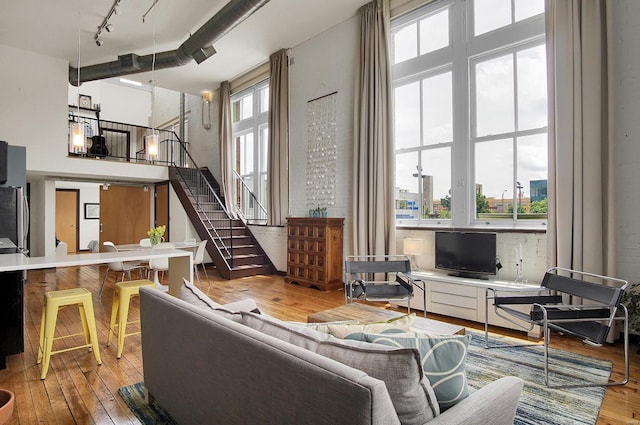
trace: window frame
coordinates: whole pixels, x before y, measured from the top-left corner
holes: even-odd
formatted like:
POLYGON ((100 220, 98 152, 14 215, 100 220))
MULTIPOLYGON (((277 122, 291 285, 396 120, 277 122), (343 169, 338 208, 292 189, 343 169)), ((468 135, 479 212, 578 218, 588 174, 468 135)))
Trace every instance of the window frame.
POLYGON ((253 193, 258 201, 264 205, 267 203, 267 199, 261 199, 261 195, 268 196, 268 170, 261 170, 261 165, 268 162, 268 158, 263 158, 263 155, 268 157, 268 148, 264 150, 263 130, 269 126, 269 115, 268 102, 266 111, 260 111, 262 105, 261 98, 261 90, 267 87, 267 94, 269 89, 269 79, 265 79, 237 93, 232 94, 230 99, 232 111, 234 103, 250 94, 253 94, 252 111, 252 116, 232 123, 233 157, 233 168, 243 179, 250 177, 253 183, 253 193), (237 167, 242 159, 237 157, 240 151, 236 143, 236 139, 249 133, 253 133, 253 169, 251 174, 242 174, 237 167))
MULTIPOLYGON (((394 155, 418 150, 418 159, 422 158, 422 151, 451 145, 451 219, 436 218, 397 219, 397 226, 437 227, 481 227, 541 229, 546 228, 547 219, 517 219, 517 208, 511 219, 496 219, 476 218, 475 145, 488 140, 512 137, 514 146, 520 137, 548 132, 548 126, 520 131, 516 127, 513 132, 496 135, 476 137, 476 110, 474 81, 475 64, 489 58, 519 51, 544 43, 544 13, 514 22, 514 10, 512 1, 512 24, 473 37, 473 1, 455 0, 443 0, 430 3, 392 20, 391 29, 391 50, 392 90, 418 80, 422 90, 422 80, 450 68, 452 76, 453 140, 447 144, 423 144, 423 116, 420 120, 420 145, 409 148, 396 149, 394 155), (439 12, 449 7, 449 46, 420 56, 420 20, 439 12), (396 32, 413 24, 417 26, 417 56, 394 65, 393 37, 396 32)), ((513 194, 514 206, 516 201, 517 151, 514 148, 513 179, 513 194)), ((514 114, 518 115, 517 102, 514 106, 514 114)), ((421 89, 421 115, 423 94, 421 89)), ((514 60, 514 70, 518 69, 514 60)), ((513 97, 517 101, 517 91, 513 97)))

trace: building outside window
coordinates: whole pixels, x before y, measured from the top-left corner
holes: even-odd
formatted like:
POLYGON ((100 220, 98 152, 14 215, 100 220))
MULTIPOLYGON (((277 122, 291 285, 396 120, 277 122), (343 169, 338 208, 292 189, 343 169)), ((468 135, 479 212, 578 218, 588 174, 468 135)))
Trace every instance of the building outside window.
POLYGON ((268 79, 247 89, 235 94, 231 98, 233 143, 234 155, 234 187, 235 191, 234 198, 240 210, 246 219, 253 222, 266 221, 265 208, 268 194, 267 190, 268 132, 269 92, 268 79))
POLYGON ((441 0, 395 19, 392 23, 392 50, 394 138, 396 151, 396 217, 398 224, 454 225, 459 226, 481 224, 538 226, 546 222, 547 130, 546 61, 544 31, 544 0, 441 0))

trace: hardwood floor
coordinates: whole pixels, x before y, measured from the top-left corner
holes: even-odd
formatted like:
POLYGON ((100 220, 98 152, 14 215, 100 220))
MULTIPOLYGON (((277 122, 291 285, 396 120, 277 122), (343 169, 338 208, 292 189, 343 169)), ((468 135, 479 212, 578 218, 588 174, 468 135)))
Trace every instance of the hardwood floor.
MULTIPOLYGON (((125 424, 138 423, 117 393, 117 389, 143 380, 140 335, 127 337, 122 358, 117 360, 115 344, 106 348, 113 290, 113 276, 107 283, 101 300, 96 297, 104 268, 88 266, 38 271, 30 271, 25 289, 25 353, 8 357, 8 367, 0 372, 0 387, 12 390, 16 395, 16 407, 9 424, 125 424), (97 367, 93 354, 83 349, 53 355, 46 380, 40 380, 40 367, 36 364, 43 296, 46 291, 79 287, 85 287, 92 292, 103 364, 97 367)), ((324 292, 285 283, 282 276, 263 276, 226 281, 216 277, 216 270, 208 270, 212 285, 203 287, 215 301, 224 303, 252 297, 264 312, 284 320, 305 321, 310 313, 328 309, 344 303, 343 291, 324 292)), ((597 425, 640 424, 640 398, 638 381, 640 356, 632 348, 631 365, 631 382, 625 386, 607 388, 597 425)), ((622 343, 600 348, 585 346, 579 340, 554 336, 552 346, 614 361, 613 376, 618 379, 623 373, 622 343)), ((67 308, 58 315, 58 329, 64 332, 75 333, 81 330, 77 309, 67 308)), ((480 329, 481 324, 430 314, 431 318, 480 329)), ((138 299, 131 303, 130 317, 138 317, 138 299)), ((521 337, 523 333, 494 328, 504 334, 521 337)), ((67 342, 61 341, 57 347, 72 346, 78 341, 71 338, 67 342)))

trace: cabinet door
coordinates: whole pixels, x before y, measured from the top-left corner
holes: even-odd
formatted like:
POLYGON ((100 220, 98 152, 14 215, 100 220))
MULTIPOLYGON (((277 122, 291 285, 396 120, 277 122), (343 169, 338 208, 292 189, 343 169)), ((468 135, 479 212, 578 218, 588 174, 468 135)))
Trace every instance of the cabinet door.
POLYGON ((0 336, 0 369, 5 368, 5 356, 20 353, 24 351, 24 320, 23 316, 24 294, 22 275, 22 271, 0 273, 0 323, 2 323, 3 330, 0 336))

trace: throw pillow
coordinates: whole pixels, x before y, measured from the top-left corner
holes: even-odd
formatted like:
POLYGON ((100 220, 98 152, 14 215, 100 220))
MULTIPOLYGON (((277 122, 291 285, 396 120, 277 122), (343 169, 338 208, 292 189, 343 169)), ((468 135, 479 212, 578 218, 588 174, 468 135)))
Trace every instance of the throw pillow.
POLYGON ((438 336, 426 337, 416 332, 413 336, 379 335, 365 334, 365 341, 397 347, 416 348, 420 351, 423 371, 435 392, 441 411, 444 411, 469 395, 469 391, 466 380, 465 360, 468 347, 471 340, 471 335, 438 336))
POLYGON ((405 315, 385 321, 377 322, 336 323, 327 325, 328 333, 337 338, 344 339, 352 339, 364 341, 364 334, 406 333, 412 330, 415 318, 415 314, 405 315))
POLYGON ((398 348, 368 343, 363 341, 341 340, 326 334, 302 327, 292 327, 286 323, 274 318, 247 313, 242 313, 242 323, 258 331, 314 352, 364 372, 370 376, 384 381, 397 414, 402 424, 413 425, 424 424, 440 413, 438 402, 428 382, 423 374, 418 351, 414 349, 398 348))

